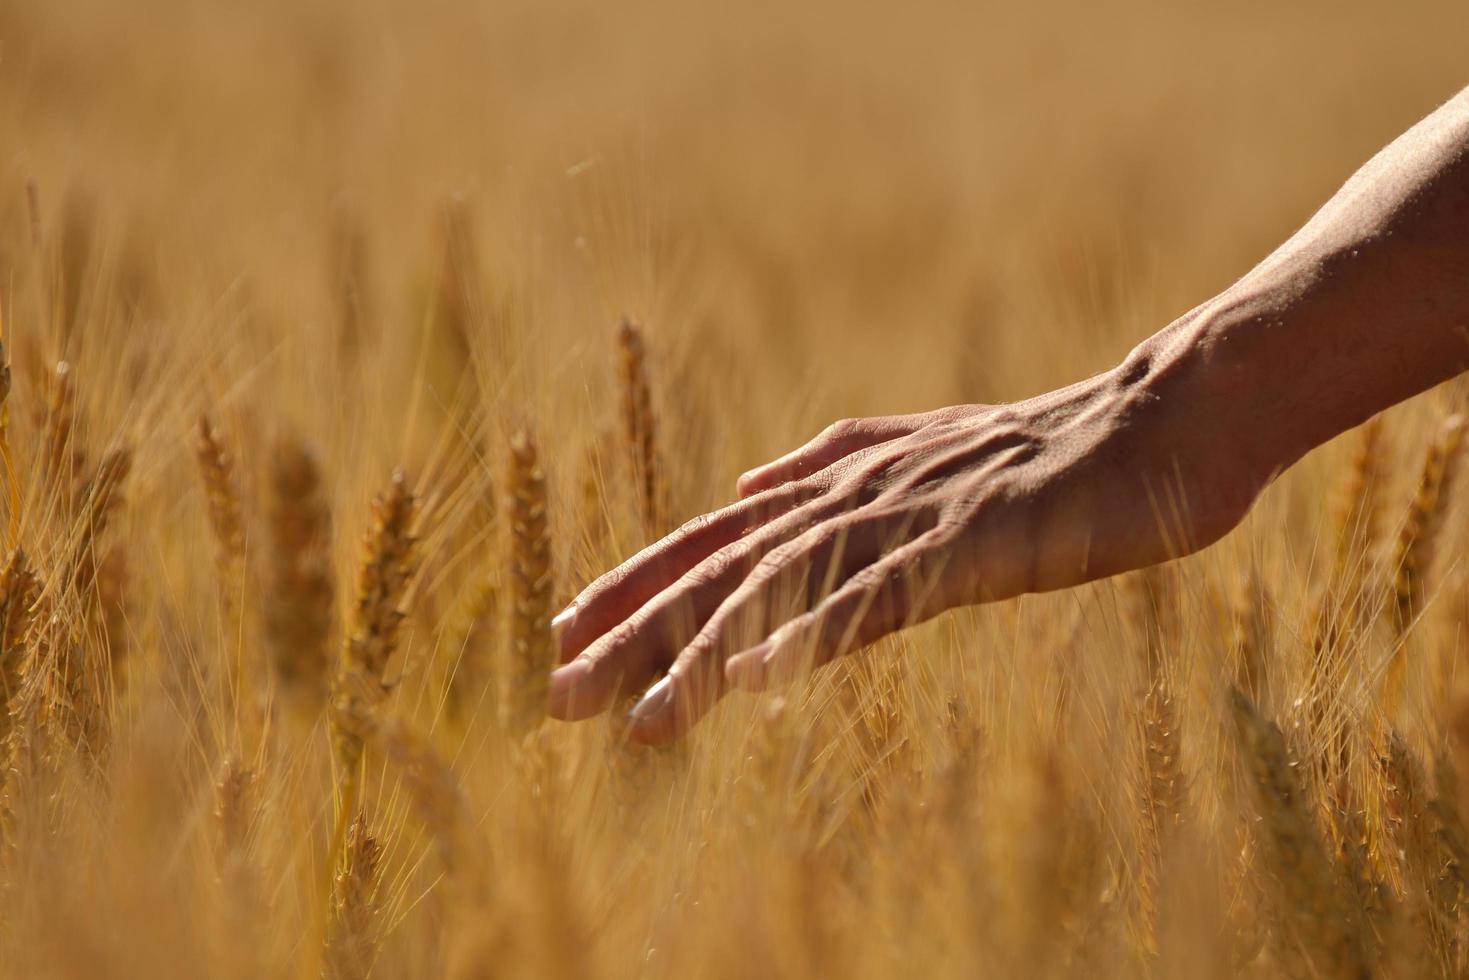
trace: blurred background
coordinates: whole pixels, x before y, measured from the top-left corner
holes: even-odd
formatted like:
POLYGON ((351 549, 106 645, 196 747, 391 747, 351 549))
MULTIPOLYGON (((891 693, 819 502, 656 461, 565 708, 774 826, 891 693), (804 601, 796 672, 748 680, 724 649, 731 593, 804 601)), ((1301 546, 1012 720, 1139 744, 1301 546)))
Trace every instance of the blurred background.
POLYGON ((45 220, 61 223, 69 201, 98 234, 95 261, 127 259, 166 296, 195 295, 197 310, 156 309, 158 317, 199 320, 231 290, 248 290, 253 320, 282 359, 332 322, 333 233, 359 231, 374 319, 389 332, 419 319, 410 280, 432 265, 439 211, 460 195, 494 289, 546 338, 533 355, 554 384, 576 384, 586 355, 603 358, 610 322, 623 311, 645 319, 666 350, 722 352, 713 394, 727 411, 755 412, 750 463, 827 416, 922 408, 948 401, 1012 399, 1108 366, 1140 338, 1230 282, 1288 234, 1372 152, 1467 82, 1462 51, 1469 11, 1462 3, 1101 3, 742 3, 401 0, 3 0, 0 4, 0 212, 11 253, 23 246, 24 181, 38 181, 45 220))

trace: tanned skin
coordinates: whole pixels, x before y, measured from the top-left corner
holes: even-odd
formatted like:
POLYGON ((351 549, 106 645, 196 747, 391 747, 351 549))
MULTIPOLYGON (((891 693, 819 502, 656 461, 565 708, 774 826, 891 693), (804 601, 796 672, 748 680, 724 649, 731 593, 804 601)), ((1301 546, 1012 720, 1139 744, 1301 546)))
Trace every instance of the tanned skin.
POLYGON ((956 406, 916 415, 840 421, 792 453, 740 477, 739 502, 688 523, 592 583, 555 622, 563 665, 552 678, 552 715, 565 720, 586 719, 635 694, 629 734, 642 742, 665 742, 684 734, 730 687, 758 690, 953 607, 1068 587, 1180 556, 1213 543, 1239 523, 1267 484, 1313 448, 1386 408, 1469 369, 1469 92, 1468 88, 1389 145, 1355 174, 1305 226, 1239 281, 1143 342, 1116 368, 1069 387, 1014 404, 956 406))

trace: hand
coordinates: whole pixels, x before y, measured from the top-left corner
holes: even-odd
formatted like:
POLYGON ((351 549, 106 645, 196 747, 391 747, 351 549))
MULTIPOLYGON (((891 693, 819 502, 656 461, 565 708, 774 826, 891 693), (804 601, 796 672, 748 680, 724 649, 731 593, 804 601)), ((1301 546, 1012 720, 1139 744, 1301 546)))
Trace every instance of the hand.
POLYGON ((682 735, 732 686, 750 691, 822 663, 955 606, 1065 587, 1177 556, 1214 541, 1242 518, 1266 479, 1249 474, 1213 437, 1217 413, 1177 394, 1161 397, 1165 370, 1150 378, 1147 358, 1135 356, 1128 366, 1056 392, 1007 406, 966 405, 923 414, 837 422, 801 449, 739 478, 740 502, 690 522, 592 583, 556 622, 563 666, 552 675, 551 714, 566 721, 587 718, 651 684, 631 714, 630 738, 659 743, 682 735))

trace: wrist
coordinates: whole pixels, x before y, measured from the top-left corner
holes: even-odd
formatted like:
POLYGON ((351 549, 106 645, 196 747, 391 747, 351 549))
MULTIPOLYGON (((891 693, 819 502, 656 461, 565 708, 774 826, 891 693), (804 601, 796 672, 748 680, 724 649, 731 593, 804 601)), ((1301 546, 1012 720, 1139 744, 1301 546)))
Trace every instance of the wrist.
POLYGON ((1194 309, 1136 347, 1113 372, 1115 383, 1132 403, 1156 419, 1157 437, 1180 466, 1204 480, 1227 481, 1236 493, 1251 498, 1315 445, 1303 426, 1304 419, 1284 405, 1279 397, 1281 379, 1290 376, 1290 363, 1272 363, 1238 333, 1242 323, 1261 317, 1259 302, 1223 302, 1216 300, 1194 309))

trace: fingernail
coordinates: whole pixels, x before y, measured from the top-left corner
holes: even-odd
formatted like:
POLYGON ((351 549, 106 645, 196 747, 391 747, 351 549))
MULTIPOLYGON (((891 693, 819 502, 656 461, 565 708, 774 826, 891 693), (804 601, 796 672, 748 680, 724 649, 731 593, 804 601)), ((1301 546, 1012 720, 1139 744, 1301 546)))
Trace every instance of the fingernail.
POLYGON ((559 716, 567 711, 576 688, 581 682, 588 670, 588 664, 583 660, 575 660, 553 671, 550 678, 549 702, 552 714, 559 716))
POLYGON ((574 601, 552 618, 549 624, 552 630, 556 630, 564 626, 574 618, 578 608, 578 604, 574 601))
POLYGON ((663 712, 671 701, 672 697, 671 677, 665 677, 650 688, 631 710, 630 717, 635 721, 642 721, 653 717, 663 712))
POLYGON ((766 669, 765 659, 767 650, 763 645, 731 657, 725 664, 725 677, 730 686, 740 690, 757 691, 764 688, 766 669))

